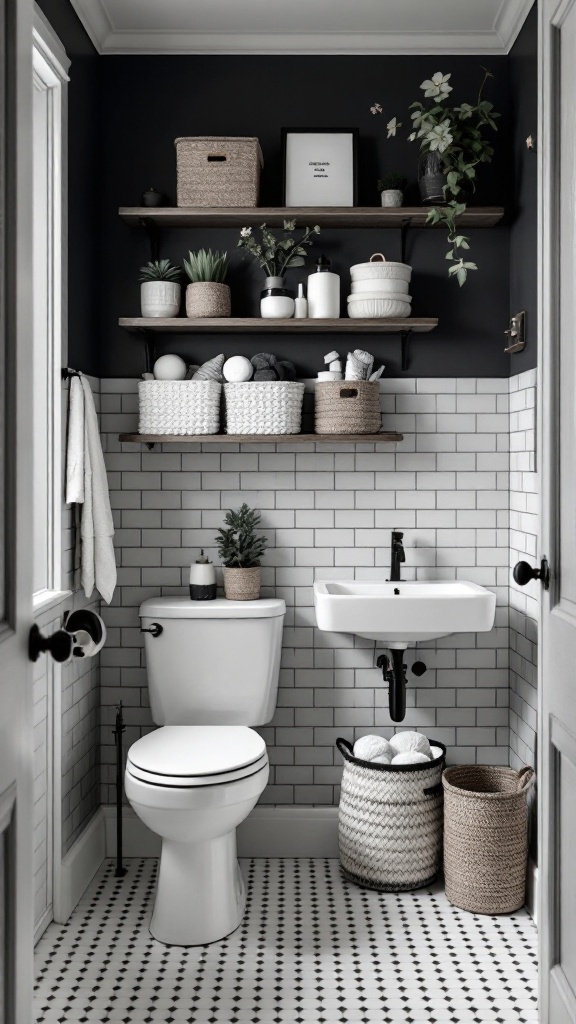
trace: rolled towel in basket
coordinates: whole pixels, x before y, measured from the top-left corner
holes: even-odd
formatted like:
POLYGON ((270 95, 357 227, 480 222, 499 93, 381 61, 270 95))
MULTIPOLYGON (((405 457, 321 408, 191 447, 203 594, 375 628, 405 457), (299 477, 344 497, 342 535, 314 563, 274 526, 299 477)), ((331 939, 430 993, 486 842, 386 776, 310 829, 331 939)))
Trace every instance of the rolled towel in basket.
POLYGON ((429 759, 431 755, 430 746, 427 736, 415 731, 405 731, 396 733, 390 740, 394 753, 399 753, 416 751, 425 754, 429 759))
POLYGON ((425 754, 418 751, 412 750, 398 753, 392 758, 391 765, 406 765, 420 763, 430 763, 430 758, 425 754))
POLYGON ((361 760, 370 761, 379 756, 387 755, 389 763, 394 752, 391 747, 387 739, 373 734, 369 734, 358 739, 355 744, 353 750, 353 756, 361 760))

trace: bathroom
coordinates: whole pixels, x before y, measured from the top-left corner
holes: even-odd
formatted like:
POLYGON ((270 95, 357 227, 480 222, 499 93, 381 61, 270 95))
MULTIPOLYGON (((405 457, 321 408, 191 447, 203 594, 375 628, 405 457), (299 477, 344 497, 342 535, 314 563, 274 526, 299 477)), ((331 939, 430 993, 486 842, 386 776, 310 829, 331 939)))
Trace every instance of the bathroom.
MULTIPOLYGON (((257 3, 132 5, 120 0, 5 0, 18 16, 2 42, 7 53, 34 50, 8 97, 24 96, 13 122, 22 142, 7 170, 6 310, 6 467, 6 563, 0 674, 7 693, 0 740, 5 1010, 5 1022, 334 1021, 576 1022, 574 905, 576 885, 569 870, 576 771, 576 713, 571 685, 572 611, 573 366, 570 344, 572 233, 569 196, 573 104, 576 85, 557 48, 572 46, 576 14, 570 2, 503 0, 456 8, 446 1, 358 6, 321 0, 315 13, 257 3), (178 356, 188 377, 221 356, 244 364, 265 354, 252 384, 224 377, 223 391, 273 380, 279 392, 303 386, 302 425, 273 443, 260 430, 182 429, 163 441, 172 429, 141 429, 144 394, 172 384, 155 366, 163 357, 178 356), (456 894, 449 843, 450 773, 482 769, 523 784, 520 896, 513 905, 468 906, 456 894), (480 86, 498 117, 484 134, 494 152, 480 165, 461 222, 467 249, 427 222, 418 169, 419 141, 409 141, 413 107, 439 72, 445 105, 476 103, 480 86), (355 861, 366 781, 405 784, 429 772, 436 818, 434 865, 403 884, 382 878, 382 864, 355 861), (229 318, 186 332, 187 277, 180 273, 180 325, 143 325, 141 268, 167 258, 175 268, 206 249, 228 253, 229 318), (263 157, 256 202, 180 202, 184 178, 175 139, 256 139, 263 157), (307 295, 310 310, 289 320, 264 313, 264 270, 248 249, 265 220, 277 238, 292 207, 304 207, 290 239, 312 229, 303 259, 285 271, 286 289, 307 295), (289 201, 298 168, 288 160, 290 135, 315 146, 323 134, 350 139, 354 156, 348 201, 289 201), (353 323, 354 268, 387 266, 410 266, 411 309, 399 325, 353 323), (377 427, 319 430, 320 399, 353 364, 348 352, 374 357, 363 384, 377 400, 377 427), (227 515, 245 505, 256 512, 257 600, 233 600, 237 569, 222 544, 227 515), (101 536, 107 564, 87 562, 86 491, 109 500, 111 517, 101 536), (310 321, 314 288, 338 276, 340 308, 310 321), (393 172, 406 179, 401 207, 386 209, 377 182, 393 172), (422 760, 390 763, 414 733, 426 745, 422 760), (393 634, 369 621, 369 614, 398 616, 393 634), (474 263, 460 285, 458 260, 474 263), (91 471, 74 458, 90 449, 91 471)), ((405 878, 416 849, 396 825, 395 870, 405 878)), ((514 871, 502 832, 494 892, 514 871)), ((389 809, 377 827, 393 829, 389 809)))

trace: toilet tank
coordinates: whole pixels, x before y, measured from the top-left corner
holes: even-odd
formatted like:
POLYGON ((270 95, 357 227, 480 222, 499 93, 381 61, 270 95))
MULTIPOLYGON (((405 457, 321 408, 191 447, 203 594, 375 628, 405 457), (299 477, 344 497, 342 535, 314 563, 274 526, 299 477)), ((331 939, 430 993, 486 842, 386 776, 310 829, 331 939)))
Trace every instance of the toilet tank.
POLYGON ((140 607, 141 628, 147 631, 156 624, 162 628, 158 635, 144 631, 148 686, 152 717, 157 725, 263 725, 272 719, 276 706, 285 604, 283 600, 231 601, 224 599, 195 602, 186 597, 160 597, 146 600, 140 607))

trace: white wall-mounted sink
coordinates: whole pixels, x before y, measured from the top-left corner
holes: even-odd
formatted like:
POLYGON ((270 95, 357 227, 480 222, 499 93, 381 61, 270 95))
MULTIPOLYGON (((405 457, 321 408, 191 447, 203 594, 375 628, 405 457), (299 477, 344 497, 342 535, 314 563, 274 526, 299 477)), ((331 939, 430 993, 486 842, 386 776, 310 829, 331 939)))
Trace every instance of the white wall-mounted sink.
POLYGON ((404 648, 420 641, 430 640, 455 633, 489 631, 494 625, 496 595, 480 585, 461 581, 397 582, 317 581, 314 585, 314 601, 318 628, 325 631, 344 632, 387 643, 391 647, 404 648))

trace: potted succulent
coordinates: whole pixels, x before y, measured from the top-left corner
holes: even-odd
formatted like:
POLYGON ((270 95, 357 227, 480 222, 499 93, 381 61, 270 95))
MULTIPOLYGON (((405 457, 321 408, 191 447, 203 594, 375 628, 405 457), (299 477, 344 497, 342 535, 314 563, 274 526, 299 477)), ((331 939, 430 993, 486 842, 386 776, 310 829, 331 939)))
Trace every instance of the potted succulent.
MULTIPOLYGON (((477 269, 476 264, 465 259, 459 250, 469 250, 468 237, 458 233, 457 220, 466 210, 466 193, 475 189, 476 168, 479 164, 491 161, 494 150, 484 136, 486 128, 497 130, 496 120, 500 115, 494 111, 493 104, 482 97, 486 81, 494 76, 484 68, 484 75, 475 104, 462 102, 459 106, 449 107, 446 101, 453 90, 449 82, 451 74, 435 73, 431 78, 421 83, 425 102, 419 100, 411 104, 411 130, 407 140, 420 142, 418 174, 421 197, 424 204, 433 206, 428 215, 429 223, 446 223, 450 248, 445 258, 451 261, 448 271, 449 276, 454 276, 461 287, 465 282, 469 271, 477 269)), ((394 137, 403 124, 395 117, 387 122, 388 137, 394 137)), ((382 114, 382 107, 377 103, 370 108, 373 114, 382 114)))
POLYGON ((225 518, 225 528, 219 528, 216 543, 223 567, 225 597, 230 600, 255 600, 259 598, 261 577, 260 560, 267 546, 267 538, 256 535, 261 520, 260 511, 252 510, 245 502, 239 509, 227 511, 225 518))
POLYGON ((266 274, 264 289, 261 294, 261 314, 263 318, 288 318, 294 315, 295 308, 294 293, 285 288, 284 275, 288 269, 305 265, 306 247, 313 244, 312 235, 321 233, 318 224, 311 228, 306 227, 303 234, 298 240, 295 236, 296 220, 284 220, 283 236, 279 239, 268 229, 265 223, 260 226, 261 242, 256 241, 249 226, 241 229, 238 247, 241 247, 258 262, 266 274))
POLYGON ((391 172, 382 176, 377 185, 381 198, 381 203, 383 207, 401 207, 403 204, 403 194, 408 182, 406 177, 395 172, 391 172))
POLYGON ((195 253, 189 252, 188 260, 184 259, 184 268, 190 282, 186 290, 186 313, 189 318, 229 317, 231 313, 230 287, 224 283, 228 267, 228 253, 202 249, 195 253))
POLYGON ((141 312, 143 317, 173 317, 178 315, 180 307, 181 287, 179 281, 181 274, 180 269, 172 265, 169 259, 157 261, 152 261, 140 268, 141 294, 141 312))

